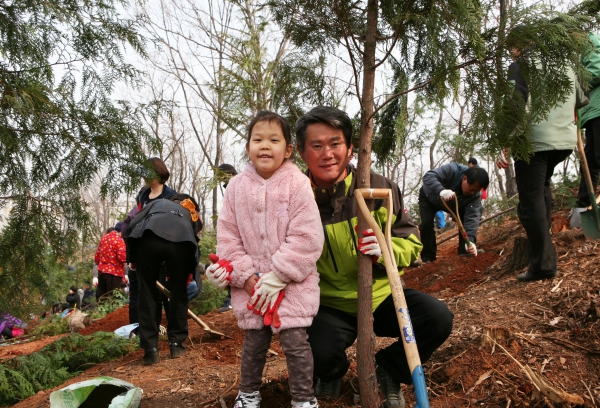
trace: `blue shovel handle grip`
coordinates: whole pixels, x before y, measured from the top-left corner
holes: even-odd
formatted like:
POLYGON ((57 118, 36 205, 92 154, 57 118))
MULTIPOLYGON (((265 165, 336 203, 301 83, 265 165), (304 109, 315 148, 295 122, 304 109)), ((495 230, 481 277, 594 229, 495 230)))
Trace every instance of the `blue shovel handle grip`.
POLYGON ((414 368, 412 373, 412 377, 416 398, 416 403, 415 408, 428 408, 430 407, 423 368, 420 364, 414 368))

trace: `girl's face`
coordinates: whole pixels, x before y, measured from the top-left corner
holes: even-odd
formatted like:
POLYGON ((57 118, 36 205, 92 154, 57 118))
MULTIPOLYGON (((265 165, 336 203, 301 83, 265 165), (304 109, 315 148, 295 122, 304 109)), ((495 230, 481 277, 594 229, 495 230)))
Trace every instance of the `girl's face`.
POLYGON ((250 139, 246 146, 247 153, 251 161, 257 169, 258 174, 265 179, 269 179, 282 164, 284 160, 290 157, 292 153, 292 145, 287 145, 281 129, 277 122, 273 121, 260 121, 255 124, 252 130, 250 139))

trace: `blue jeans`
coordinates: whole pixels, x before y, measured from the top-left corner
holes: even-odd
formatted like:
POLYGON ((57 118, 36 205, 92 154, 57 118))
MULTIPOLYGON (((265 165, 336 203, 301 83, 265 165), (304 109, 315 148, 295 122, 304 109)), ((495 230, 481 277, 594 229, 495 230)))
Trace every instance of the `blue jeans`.
POLYGON ((187 291, 188 301, 190 301, 194 299, 200 295, 201 291, 198 287, 196 281, 191 281, 187 286, 187 291))

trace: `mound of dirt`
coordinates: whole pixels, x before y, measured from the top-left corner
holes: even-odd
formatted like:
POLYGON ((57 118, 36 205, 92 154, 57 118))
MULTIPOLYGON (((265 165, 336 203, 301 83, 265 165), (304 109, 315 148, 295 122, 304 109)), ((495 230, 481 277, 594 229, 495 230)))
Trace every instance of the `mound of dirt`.
POLYGON ((117 329, 121 327, 129 324, 129 310, 128 306, 126 306, 116 310, 116 311, 107 315, 103 318, 95 321, 90 325, 80 330, 78 333, 82 335, 89 335, 97 331, 113 332, 117 329))

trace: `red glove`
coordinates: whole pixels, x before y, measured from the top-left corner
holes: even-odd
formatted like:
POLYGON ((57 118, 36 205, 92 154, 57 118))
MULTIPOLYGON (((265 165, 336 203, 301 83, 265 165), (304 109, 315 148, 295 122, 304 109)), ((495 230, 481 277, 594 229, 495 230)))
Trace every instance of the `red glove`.
POLYGON ((281 322, 278 313, 278 308, 282 301, 285 295, 284 290, 281 290, 273 306, 268 309, 264 316, 263 321, 265 326, 270 326, 272 323, 274 328, 280 328, 281 322))
POLYGON ((372 255, 372 262, 376 263, 382 255, 381 249, 376 237, 372 229, 368 229, 363 231, 363 238, 359 238, 359 242, 358 249, 363 255, 372 255))
POLYGON ((216 287, 220 289, 224 289, 228 285, 231 280, 231 276, 230 275, 233 269, 233 268, 230 262, 226 260, 220 260, 215 254, 211 254, 209 258, 213 264, 209 266, 206 270, 206 275, 208 280, 216 287))
POLYGON ((502 154, 498 159, 496 162, 497 167, 500 169, 504 169, 508 168, 509 164, 507 159, 506 156, 508 149, 505 149, 502 153, 502 154))
POLYGON ((288 284, 284 282, 273 272, 271 272, 261 276, 259 280, 255 285, 253 289, 253 294, 248 303, 248 309, 254 309, 254 314, 259 314, 264 316, 268 309, 272 307, 278 298, 280 291, 284 289, 288 284))

